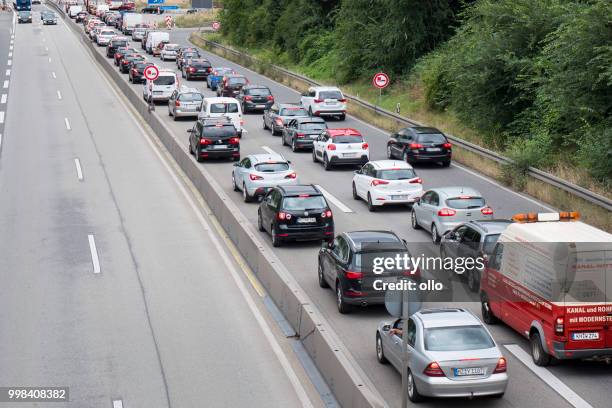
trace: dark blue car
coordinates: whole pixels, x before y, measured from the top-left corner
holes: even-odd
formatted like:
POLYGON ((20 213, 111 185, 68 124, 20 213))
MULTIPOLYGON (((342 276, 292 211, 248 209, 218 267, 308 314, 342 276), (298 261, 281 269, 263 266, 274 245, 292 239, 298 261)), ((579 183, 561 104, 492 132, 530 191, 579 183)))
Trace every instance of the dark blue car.
POLYGON ((207 87, 214 91, 216 91, 218 83, 220 83, 226 74, 235 74, 235 71, 233 69, 226 67, 214 67, 211 73, 207 77, 207 87))

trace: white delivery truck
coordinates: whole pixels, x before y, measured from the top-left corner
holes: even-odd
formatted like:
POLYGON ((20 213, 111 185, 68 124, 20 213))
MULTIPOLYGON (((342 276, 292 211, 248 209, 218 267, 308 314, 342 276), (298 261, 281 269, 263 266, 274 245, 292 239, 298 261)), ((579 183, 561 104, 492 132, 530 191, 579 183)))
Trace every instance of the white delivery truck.
POLYGON ((121 29, 124 35, 130 35, 137 24, 144 24, 143 14, 139 13, 123 13, 122 25, 121 29))
POLYGON ((77 14, 83 10, 82 6, 80 5, 73 5, 69 7, 68 14, 70 18, 75 18, 77 14))
POLYGON ((147 53, 151 54, 154 56, 159 56, 161 52, 162 44, 166 44, 170 42, 169 32, 157 31, 150 34, 147 38, 146 49, 147 53))
POLYGON ((109 7, 110 10, 119 10, 120 8, 123 4, 123 0, 107 0, 106 2, 109 7))
POLYGON ((95 15, 99 17, 101 17, 102 13, 109 11, 109 6, 106 4, 100 4, 100 3, 96 5, 95 10, 95 15))

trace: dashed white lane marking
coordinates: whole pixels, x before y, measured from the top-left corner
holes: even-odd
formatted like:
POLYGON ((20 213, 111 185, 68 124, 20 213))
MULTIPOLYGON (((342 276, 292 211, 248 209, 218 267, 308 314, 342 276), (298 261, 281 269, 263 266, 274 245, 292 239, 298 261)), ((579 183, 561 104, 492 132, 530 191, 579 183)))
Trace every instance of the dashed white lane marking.
POLYGON ((347 213, 353 213, 353 211, 347 206, 334 196, 322 187, 320 185, 316 185, 317 188, 322 192, 326 199, 339 208, 342 212, 347 213))
POLYGON ((113 403, 113 407, 111 408, 123 408, 122 400, 113 400, 112 403, 113 403))
POLYGON ((13 48, 13 45, 10 45, 9 47, 9 51, 10 49, 12 52, 13 48))
POLYGON ((57 95, 59 100, 63 99, 62 98, 62 95, 60 91, 58 89, 57 91, 57 95))
POLYGON ((52 76, 55 80, 57 78, 56 75, 56 73, 54 72, 52 72, 52 76))
POLYGON ((77 175, 79 181, 83 181, 83 175, 82 168, 80 162, 81 161, 77 158, 74 159, 77 175))
POLYGON ((515 344, 509 344, 503 346, 511 353, 537 376, 573 406, 577 408, 593 408, 593 407, 567 386, 547 369, 536 365, 533 361, 530 355, 517 345, 515 344))
POLYGON ((12 65, 12 61, 10 58, 7 63, 8 66, 11 66, 12 65))
POLYGON ((67 130, 71 130, 70 122, 69 122, 68 118, 64 118, 65 120, 65 125, 67 129, 67 130))
POLYGON ((7 94, 2 94, 1 98, 0 99, 0 104, 6 104, 8 96, 7 94))
POLYGON ((52 60, 49 56, 48 60, 50 64, 52 61, 52 60))
POLYGON ((2 134, 0 134, 0 149, 1 151, 2 141, 2 134))
POLYGON ((13 53, 11 52, 10 53, 9 51, 8 56, 10 59, 13 55, 13 53))
POLYGON ((48 47, 45 47, 45 51, 49 52, 47 51, 49 51, 48 47))
POLYGON ((6 76, 10 76, 11 74, 11 69, 7 69, 6 72, 6 76))
POLYGON ((5 80, 3 84, 3 88, 6 89, 9 87, 9 80, 5 80))
POLYGON ((0 112, 0 124, 3 124, 5 119, 5 112, 1 111, 0 112))
POLYGON ((262 146, 262 149, 271 154, 278 154, 278 153, 274 151, 274 150, 267 146, 262 146))
POLYGON ((90 251, 92 260, 93 270, 94 274, 97 274, 101 272, 100 264, 96 245, 94 237, 94 235, 89 233, 88 238, 90 251))

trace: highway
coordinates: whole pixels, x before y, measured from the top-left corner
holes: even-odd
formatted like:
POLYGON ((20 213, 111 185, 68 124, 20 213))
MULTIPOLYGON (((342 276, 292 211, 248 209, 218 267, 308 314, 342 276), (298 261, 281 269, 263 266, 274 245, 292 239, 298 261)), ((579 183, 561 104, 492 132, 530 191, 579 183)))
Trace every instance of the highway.
MULTIPOLYGON (((237 266, 189 188, 174 173, 131 113, 125 109, 88 55, 65 25, 40 27, 38 6, 34 6, 34 23, 17 25, 0 166, 0 386, 70 386, 70 404, 53 406, 110 407, 112 401, 120 401, 126 407, 315 406, 321 405, 281 331, 273 326, 260 299, 237 271, 237 266)), ((12 13, 0 17, 0 53, 6 66, 12 13)))
MULTIPOLYGON (((19 320, 3 317, 0 329, 0 367, 12 367, 0 372, 0 384, 44 381, 53 373, 54 383, 72 385, 75 397, 97 404, 123 394, 142 406, 194 406, 205 383, 207 406, 291 406, 299 403, 300 393, 262 335, 251 335, 261 329, 234 281, 229 279, 212 240, 180 187, 152 150, 137 122, 126 112, 74 34, 62 22, 56 27, 18 26, 15 46, 30 44, 14 56, 19 71, 12 74, 6 134, 0 157, 1 248, 0 273, 7 284, 0 287, 0 311, 19 310, 19 320), (94 235, 100 257, 102 272, 94 275, 87 236, 94 235), (85 176, 81 182, 76 176, 74 159, 79 157, 85 176), (26 112, 37 120, 29 121, 19 113, 26 112), (251 373, 245 367, 258 367, 251 373)), ((508 358, 510 383, 504 399, 428 400, 423 406, 527 407, 537 405, 544 408, 572 406, 568 399, 587 407, 608 407, 606 392, 612 385, 610 366, 601 363, 569 362, 537 371, 519 360, 520 351, 528 351, 527 341, 505 325, 491 326, 492 333, 508 358), (568 388, 555 387, 556 379, 568 388)), ((332 325, 361 368, 391 407, 399 406, 401 377, 390 367, 378 365, 374 351, 375 326, 390 316, 380 307, 357 310, 351 315, 338 314, 332 291, 319 288, 316 277, 316 254, 320 244, 297 243, 273 249, 268 236, 261 232, 261 238, 281 260, 332 325)), ((407 208, 385 209, 370 214, 364 202, 351 199, 352 167, 325 172, 320 164, 313 163, 309 152, 294 153, 263 128, 260 114, 244 115, 247 132, 241 140, 242 155, 274 150, 292 161, 301 182, 319 184, 330 194, 337 230, 392 229, 417 249, 430 238, 425 232, 412 230, 407 208)), ((506 189, 474 171, 455 164, 449 168, 417 166, 425 186, 464 185, 479 189, 499 218, 507 218, 518 212, 551 210, 537 201, 506 189)), ((231 186, 231 162, 204 163, 256 230, 256 203, 246 204, 231 186)), ((298 102, 299 93, 215 55, 203 52, 215 66, 231 66, 255 83, 269 86, 278 102, 298 102)), ((387 133, 349 116, 345 122, 329 122, 332 127, 354 127, 362 132, 370 146, 372 159, 383 159, 387 133)), ((160 115, 187 150, 187 129, 193 125, 191 120, 172 121, 161 103, 154 114, 160 115)), ((289 362, 308 396, 313 393, 297 363, 289 362)), ((188 44, 189 29, 171 32, 172 43, 188 44)), ((182 81, 212 97, 204 82, 182 81)), ((478 303, 453 304, 480 313, 478 303)), ((176 69, 176 64, 155 59, 159 66, 176 69)), ((142 85, 131 85, 135 92, 142 95, 142 85)))

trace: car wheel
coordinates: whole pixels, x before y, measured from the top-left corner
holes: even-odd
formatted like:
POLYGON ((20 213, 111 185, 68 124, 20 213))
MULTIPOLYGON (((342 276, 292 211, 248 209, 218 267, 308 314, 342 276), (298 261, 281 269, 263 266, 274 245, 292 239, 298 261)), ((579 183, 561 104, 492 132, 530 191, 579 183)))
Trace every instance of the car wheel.
POLYGON ((182 69, 181 71, 181 74, 182 78, 185 78, 185 73, 182 69))
POLYGON ((328 171, 331 169, 331 164, 329 160, 327 155, 325 153, 323 161, 323 165, 325 170, 328 171))
POLYGON ((248 113, 246 108, 245 104, 242 104, 241 109, 242 107, 242 111, 245 115, 246 114, 248 113))
POLYGON ((406 161, 404 162, 409 163, 408 153, 406 152, 404 152, 402 157, 403 161, 406 161))
POLYGON ((386 149, 387 158, 390 159, 394 158, 393 157, 392 154, 391 147, 389 144, 386 149))
POLYGON ((352 195, 354 200, 359 200, 360 198, 357 192, 355 183, 353 181, 352 186, 352 195))
POLYGON ((263 121, 263 129, 268 130, 269 128, 266 123, 265 118, 263 121))
POLYGON ((258 230, 261 232, 265 232, 260 211, 258 211, 258 223, 257 221, 258 230))
POLYGON ((291 150, 294 152, 297 152, 298 148, 295 142, 295 140, 292 140, 291 146, 291 150))
POLYGON ((273 247, 279 247, 281 246, 281 242, 279 237, 277 235, 274 226, 275 225, 271 225, 271 229, 272 243, 273 247))
POLYGON ((418 222, 416 214, 414 210, 414 208, 411 212, 411 224, 412 228, 416 230, 421 229, 421 227, 418 222))
POLYGON ((175 115, 170 115, 173 116, 173 121, 177 121, 178 119, 179 118, 175 115))
POLYGON ((494 314, 490 306, 487 295, 483 293, 481 297, 481 311, 482 319, 485 323, 489 325, 495 325, 498 321, 497 317, 494 314))
POLYGON ((210 89, 210 85, 208 81, 206 81, 206 86, 209 90, 210 89))
POLYGON ((367 198, 367 203, 368 209, 370 212, 374 212, 376 211, 376 207, 373 205, 370 193, 368 193, 367 198))
POLYGON ((477 277, 478 272, 473 269, 469 269, 466 273, 467 273, 467 284, 469 289, 473 292, 478 292, 479 288, 479 280, 477 277))
POLYGON ((497 398, 495 399, 503 398, 505 394, 503 391, 502 393, 491 395, 492 398, 497 398))
POLYGON ((432 224, 431 231, 432 242, 437 245, 440 241, 440 237, 437 228, 435 224, 432 224))
POLYGON ((308 115, 312 117, 313 115, 312 109, 310 106, 308 112, 310 114, 308 115))
POLYGON ((194 151, 195 153, 197 162, 201 162, 200 163, 204 161, 204 159, 198 151, 196 148, 194 151))
POLYGON ((329 285, 325 279, 323 274, 323 270, 319 260, 318 265, 318 282, 320 287, 323 288, 329 288, 329 285))
POLYGON ((133 83, 133 80, 131 76, 129 76, 128 79, 130 83, 133 83))
POLYGON ((286 134, 282 133, 280 138, 281 140, 281 144, 282 146, 286 146, 287 144, 285 140, 285 135, 286 134))
POLYGON ((172 112, 169 108, 168 110, 168 116, 173 116, 172 113, 172 112))
POLYGON ((382 364, 387 364, 388 362, 384 354, 383 344, 382 343, 382 339, 379 333, 377 333, 376 336, 376 353, 378 362, 382 364))
POLYGON ((534 363, 539 366, 548 366, 551 361, 551 357, 544 349, 542 345, 542 341, 539 333, 535 332, 530 337, 530 342, 532 358, 534 363))
POLYGON ((317 163, 318 159, 317 161, 316 152, 314 147, 313 145, 312 156, 312 161, 316 163, 317 163))
POLYGON ((342 285, 339 281, 336 286, 336 298, 337 306, 339 313, 343 314, 347 314, 351 312, 351 305, 347 304, 344 299, 342 285))
POLYGON ((242 187, 243 201, 246 203, 251 201, 252 199, 248 192, 248 191, 245 184, 243 183, 242 187))
POLYGON ((408 397, 410 401, 415 403, 423 400, 423 396, 418 392, 412 372, 408 369, 407 377, 408 387, 408 397))
POLYGON ((232 174, 232 181, 233 191, 237 192, 238 190, 239 192, 239 189, 236 183, 235 176, 233 172, 232 174))
POLYGON ((449 160, 447 161, 443 161, 442 163, 442 167, 449 167, 451 163, 451 161, 449 160))

